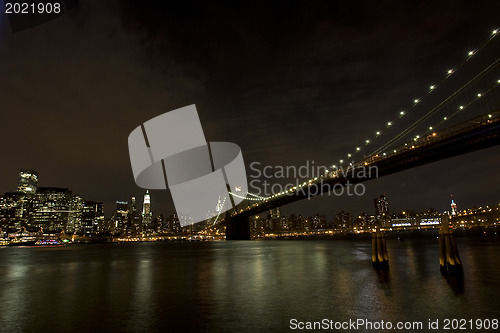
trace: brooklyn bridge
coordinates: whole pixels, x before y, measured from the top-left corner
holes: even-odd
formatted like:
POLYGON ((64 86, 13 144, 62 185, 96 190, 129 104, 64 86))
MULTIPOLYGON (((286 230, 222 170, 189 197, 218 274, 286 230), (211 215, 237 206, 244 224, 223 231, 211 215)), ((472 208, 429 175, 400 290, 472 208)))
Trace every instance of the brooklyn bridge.
MULTIPOLYGON (((500 143, 500 73, 499 69, 500 31, 496 29, 492 31, 486 40, 476 48, 467 52, 461 63, 444 71, 443 76, 427 87, 421 97, 412 99, 407 107, 396 111, 393 119, 389 119, 382 128, 374 128, 373 132, 368 134, 366 140, 353 146, 353 150, 333 161, 331 167, 322 174, 311 179, 301 180, 298 185, 266 196, 248 193, 242 202, 226 213, 218 215, 215 223, 226 223, 226 240, 239 240, 250 239, 249 218, 273 208, 326 193, 335 188, 368 181, 376 177, 381 177, 444 159, 491 147, 500 143), (378 172, 357 172, 367 168, 378 172)), ((237 192, 233 191, 232 196, 242 198, 237 192)))

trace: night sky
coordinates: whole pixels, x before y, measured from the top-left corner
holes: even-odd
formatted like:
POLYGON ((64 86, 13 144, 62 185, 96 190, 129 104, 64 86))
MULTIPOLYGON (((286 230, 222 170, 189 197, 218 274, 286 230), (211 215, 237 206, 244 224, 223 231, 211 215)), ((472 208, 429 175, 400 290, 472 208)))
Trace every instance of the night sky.
MULTIPOLYGON (((467 51, 481 43, 500 23, 500 1, 389 1, 261 2, 192 2, 173 5, 157 1, 82 1, 64 16, 33 28, 13 33, 5 14, 0 14, 0 128, 2 155, 0 166, 0 192, 15 191, 19 168, 37 169, 41 186, 66 187, 88 200, 105 201, 105 214, 110 216, 115 200, 128 200, 133 195, 142 198, 144 191, 135 185, 128 155, 127 139, 130 132, 141 123, 165 112, 196 103, 207 141, 229 141, 240 145, 247 166, 254 161, 272 165, 302 165, 308 160, 320 165, 331 165, 426 89, 433 82, 440 80, 448 68, 461 62, 467 51)), ((433 207, 441 211, 449 208, 451 194, 460 208, 500 203, 499 146, 402 172, 366 183, 366 194, 361 197, 320 197, 283 207, 283 213, 325 214, 330 218, 339 211, 374 213, 373 199, 383 193, 388 196, 392 213, 405 209, 421 210, 433 207)), ((168 191, 152 191, 153 214, 175 212, 168 191)))

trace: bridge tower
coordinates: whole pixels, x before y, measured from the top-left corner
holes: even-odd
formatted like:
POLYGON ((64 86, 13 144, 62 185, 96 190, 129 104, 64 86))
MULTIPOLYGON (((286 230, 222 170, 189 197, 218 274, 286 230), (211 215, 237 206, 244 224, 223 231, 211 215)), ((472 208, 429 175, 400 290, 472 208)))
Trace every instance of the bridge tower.
POLYGON ((251 240, 250 233, 250 218, 246 216, 241 216, 237 215, 233 217, 227 217, 226 222, 226 240, 251 240))

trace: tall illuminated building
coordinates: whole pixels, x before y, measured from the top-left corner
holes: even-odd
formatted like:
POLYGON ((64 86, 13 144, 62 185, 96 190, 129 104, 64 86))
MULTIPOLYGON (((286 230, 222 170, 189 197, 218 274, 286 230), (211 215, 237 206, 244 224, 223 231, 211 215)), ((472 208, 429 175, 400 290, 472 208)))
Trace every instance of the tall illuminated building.
POLYGON ((223 203, 220 196, 218 198, 218 202, 216 206, 216 212, 218 213, 222 212, 224 204, 223 203))
POLYGON ((70 190, 66 188, 44 187, 39 187, 34 197, 32 209, 33 211, 33 215, 31 220, 28 225, 32 227, 42 228, 45 230, 58 231, 62 230, 67 231, 68 221, 70 222, 70 229, 72 233, 75 230, 72 224, 73 220, 70 221, 70 216, 72 196, 72 194, 70 190))
POLYGON ((451 199, 451 215, 453 216, 457 215, 458 211, 457 204, 453 201, 455 200, 451 199))
POLYGON ((142 221, 143 229, 147 228, 150 224, 152 220, 151 206, 151 202, 149 192, 147 189, 145 196, 144 194, 144 196, 142 216, 142 221))
POLYGON ((141 222, 142 216, 141 212, 137 210, 136 202, 136 198, 133 196, 130 201, 129 203, 128 216, 127 231, 133 234, 136 234, 141 231, 141 222))
POLYGON ((114 223, 114 229, 121 232, 125 231, 127 226, 127 220, 129 212, 129 207, 128 202, 124 201, 116 201, 116 206, 115 211, 113 215, 114 223))
POLYGON ((353 227, 351 214, 348 212, 341 211, 335 215, 335 225, 336 225, 338 229, 339 227, 343 229, 352 229, 353 227))
POLYGON ((374 199, 375 211, 375 216, 378 221, 379 221, 380 225, 380 226, 385 227, 389 225, 390 223, 389 207, 388 198, 384 195, 383 194, 376 198, 374 199))
POLYGON ((104 221, 103 203, 101 202, 89 201, 85 201, 83 205, 82 212, 82 230, 85 235, 89 236, 97 233, 101 231, 101 228, 104 221))
POLYGON ((378 217, 384 218, 389 216, 389 205, 387 197, 384 195, 380 195, 378 198, 374 199, 375 211, 375 215, 378 217))
POLYGON ((281 214, 280 207, 275 207, 277 208, 271 209, 269 213, 271 218, 274 219, 281 218, 281 214))
POLYGON ((38 174, 36 171, 29 169, 22 169, 19 173, 18 188, 18 192, 21 192, 27 194, 35 194, 38 186, 38 174))
POLYGON ((131 197, 130 205, 129 209, 128 209, 130 213, 132 213, 136 212, 136 199, 133 195, 133 197, 131 197))
POLYGON ((67 226, 66 231, 68 233, 80 233, 82 230, 82 213, 85 200, 79 195, 75 195, 70 199, 69 206, 69 210, 67 226))
POLYGON ((266 231, 271 232, 279 231, 280 230, 280 226, 281 214, 280 207, 276 207, 276 208, 270 210, 269 213, 268 218, 266 222, 266 231))

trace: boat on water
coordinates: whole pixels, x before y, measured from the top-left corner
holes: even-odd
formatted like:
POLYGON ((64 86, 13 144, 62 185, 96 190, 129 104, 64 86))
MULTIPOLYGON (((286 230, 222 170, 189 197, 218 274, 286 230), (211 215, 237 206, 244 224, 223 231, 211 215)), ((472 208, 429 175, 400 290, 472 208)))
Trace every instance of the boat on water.
POLYGON ((23 227, 17 231, 8 235, 8 238, 4 238, 5 243, 8 243, 2 245, 15 246, 62 246, 69 241, 68 239, 62 240, 60 239, 59 234, 44 233, 42 229, 35 231, 29 231, 23 227))
POLYGON ((62 246, 65 244, 61 241, 56 239, 38 239, 28 238, 22 239, 24 238, 21 238, 17 239, 11 239, 9 243, 5 245, 12 246, 62 246))
POLYGON ((62 246, 63 244, 64 243, 59 240, 53 239, 40 239, 34 244, 37 246, 62 246))
POLYGON ((11 246, 33 246, 36 244, 37 240, 36 238, 30 237, 23 237, 21 238, 14 238, 10 240, 10 244, 7 245, 11 246))

